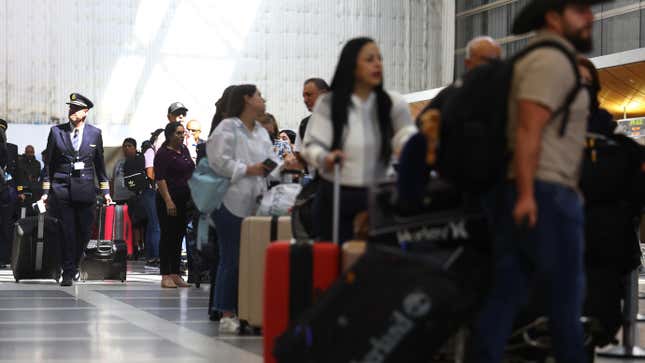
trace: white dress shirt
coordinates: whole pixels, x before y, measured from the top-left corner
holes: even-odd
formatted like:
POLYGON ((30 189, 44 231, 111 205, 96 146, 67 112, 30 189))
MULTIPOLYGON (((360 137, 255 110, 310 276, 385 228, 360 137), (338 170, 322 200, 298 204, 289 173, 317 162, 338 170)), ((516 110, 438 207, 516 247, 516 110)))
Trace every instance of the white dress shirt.
MULTIPOLYGON (((348 122, 343 133, 342 149, 346 157, 345 161, 341 170, 341 184, 345 186, 358 187, 367 187, 385 179, 390 164, 384 164, 380 159, 380 149, 381 143, 378 122, 378 109, 376 93, 372 92, 365 102, 355 95, 351 95, 351 105, 348 110, 348 122)), ((334 95, 330 92, 319 97, 308 125, 304 141, 304 146, 301 152, 303 157, 308 163, 318 169, 322 178, 333 182, 333 171, 329 172, 323 170, 324 159, 332 147, 333 135, 333 127, 331 119, 331 99, 334 95)), ((410 113, 408 104, 400 95, 388 92, 392 102, 391 116, 394 135, 392 139, 392 150, 400 150, 411 135, 417 132, 410 113)))
POLYGON ((223 200, 224 206, 235 215, 242 218, 253 215, 257 207, 257 198, 267 190, 266 178, 259 176, 246 176, 247 166, 263 162, 268 158, 279 164, 270 175, 276 179, 279 175, 282 163, 273 151, 273 145, 267 135, 267 131, 257 121, 253 130, 249 131, 238 117, 223 119, 207 140, 206 151, 210 167, 219 175, 231 178, 231 184, 223 200))

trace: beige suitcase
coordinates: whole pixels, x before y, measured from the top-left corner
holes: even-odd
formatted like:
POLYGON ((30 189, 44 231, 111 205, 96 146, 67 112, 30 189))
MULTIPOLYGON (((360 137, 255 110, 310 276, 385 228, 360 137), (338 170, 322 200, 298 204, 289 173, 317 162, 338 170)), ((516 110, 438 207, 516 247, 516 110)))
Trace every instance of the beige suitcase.
POLYGON ((238 304, 238 313, 240 320, 245 320, 251 327, 262 327, 263 293, 265 262, 265 251, 270 242, 278 240, 283 241, 292 239, 291 226, 291 217, 250 217, 244 219, 241 229, 239 271, 238 304))
POLYGON ((367 245, 365 241, 348 241, 343 244, 342 249, 342 269, 344 273, 352 267, 352 266, 365 252, 367 245))

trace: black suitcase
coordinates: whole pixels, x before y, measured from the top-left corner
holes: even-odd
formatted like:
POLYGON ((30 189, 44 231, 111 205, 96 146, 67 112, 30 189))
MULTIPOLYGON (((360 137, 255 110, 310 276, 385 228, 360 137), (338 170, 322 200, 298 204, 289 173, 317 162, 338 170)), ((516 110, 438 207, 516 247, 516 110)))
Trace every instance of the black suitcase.
POLYGON ((59 282, 61 274, 61 257, 60 240, 62 233, 59 221, 55 218, 40 214, 41 215, 24 218, 15 223, 12 257, 11 262, 14 277, 17 284, 20 280, 33 279, 53 279, 59 282))
POLYGON ((314 307, 304 313, 276 343, 274 353, 279 363, 326 362, 330 363, 375 361, 384 362, 427 362, 462 325, 472 320, 484 297, 488 280, 486 261, 476 250, 466 247, 448 249, 438 248, 437 253, 420 255, 404 252, 397 248, 371 245, 364 256, 333 286, 325 293, 314 307))
MULTIPOLYGON (((100 206, 97 220, 98 226, 98 238, 89 241, 81 258, 80 265, 80 277, 81 281, 96 280, 115 280, 125 282, 127 277, 127 246, 125 240, 112 240, 100 239, 103 234, 105 219, 103 217, 104 207, 100 206)), ((113 218, 112 223, 116 224, 116 222, 120 218, 113 218)), ((116 231, 118 226, 114 225, 111 231, 116 231)))

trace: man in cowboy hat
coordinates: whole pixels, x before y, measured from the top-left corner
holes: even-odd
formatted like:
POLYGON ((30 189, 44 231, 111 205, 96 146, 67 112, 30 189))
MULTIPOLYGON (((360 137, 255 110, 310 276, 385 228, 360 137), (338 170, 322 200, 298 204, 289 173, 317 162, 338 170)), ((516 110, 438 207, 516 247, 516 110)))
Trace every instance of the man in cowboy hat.
POLYGON ((488 204, 494 224, 494 263, 492 288, 474 325, 470 361, 500 363, 519 306, 526 302, 530 290, 536 289, 548 312, 555 356, 558 362, 575 363, 587 362, 580 319, 586 279, 583 270, 583 212, 578 185, 590 101, 588 93, 580 88, 574 61, 577 54, 589 52, 592 47, 593 5, 607 0, 533 0, 519 14, 513 26, 513 34, 520 34, 535 31, 536 35, 530 43, 550 41, 561 45, 560 49, 551 46, 538 47, 515 62, 509 99, 508 128, 509 148, 515 158, 509 165, 508 183, 500 184, 488 204), (558 112, 565 105, 566 112, 558 112))
POLYGON ((46 166, 43 181, 43 200, 48 201, 52 214, 61 221, 63 231, 62 250, 62 262, 63 278, 60 286, 71 286, 77 274, 80 257, 90 238, 90 229, 94 219, 97 193, 95 185, 95 175, 98 180, 100 190, 107 204, 113 203, 109 193, 109 184, 105 166, 103 144, 101 130, 84 122, 89 112, 94 105, 88 98, 78 93, 71 93, 69 103, 68 123, 54 126, 50 130, 47 146, 47 159, 43 161, 46 166))

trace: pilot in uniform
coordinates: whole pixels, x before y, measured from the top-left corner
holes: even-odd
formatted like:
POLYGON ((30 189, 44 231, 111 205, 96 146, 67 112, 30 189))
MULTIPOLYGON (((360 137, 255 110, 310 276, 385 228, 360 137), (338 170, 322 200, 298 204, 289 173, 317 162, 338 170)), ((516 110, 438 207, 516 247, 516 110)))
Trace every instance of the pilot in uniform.
POLYGON ((51 214, 60 220, 63 232, 61 241, 63 278, 60 286, 70 286, 77 275, 81 255, 90 238, 91 229, 95 216, 97 191, 95 185, 95 176, 98 180, 100 190, 108 204, 112 202, 109 192, 109 185, 105 166, 103 144, 101 130, 84 122, 93 104, 89 99, 77 93, 70 94, 68 118, 70 122, 52 127, 48 136, 46 168, 43 184, 43 200, 47 201, 51 214))

